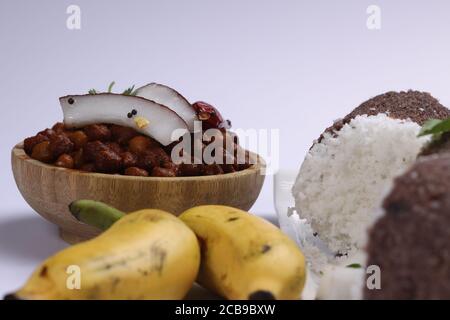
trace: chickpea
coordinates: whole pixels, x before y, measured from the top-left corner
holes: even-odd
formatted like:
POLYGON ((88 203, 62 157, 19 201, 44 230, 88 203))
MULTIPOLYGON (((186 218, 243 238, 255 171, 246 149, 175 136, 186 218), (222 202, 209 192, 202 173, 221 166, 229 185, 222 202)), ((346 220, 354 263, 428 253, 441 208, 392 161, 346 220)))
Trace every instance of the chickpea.
POLYGON ((222 169, 219 165, 215 164, 211 164, 209 165, 204 165, 204 169, 203 174, 206 175, 214 175, 223 174, 223 170, 222 169))
POLYGON ((146 170, 136 167, 130 167, 126 169, 124 173, 126 174, 124 175, 135 176, 149 176, 148 172, 146 170))
POLYGON ((128 143, 130 139, 138 135, 138 132, 131 128, 117 125, 112 125, 111 128, 110 128, 113 140, 122 145, 124 145, 128 143))
POLYGON ((157 155, 159 160, 161 164, 168 162, 172 162, 172 160, 170 156, 164 151, 164 149, 158 146, 157 147, 153 147, 152 146, 151 151, 157 155))
POLYGON ((59 134, 55 134, 55 135, 50 137, 50 151, 52 154, 54 158, 56 158, 65 153, 69 153, 73 151, 74 145, 72 141, 63 133, 59 134))
POLYGON ((80 130, 76 130, 78 131, 71 132, 67 134, 69 139, 74 143, 74 147, 76 151, 77 150, 83 147, 88 142, 88 138, 86 134, 82 131, 80 130))
POLYGON ((160 162, 158 156, 154 153, 148 151, 143 154, 139 156, 138 161, 138 167, 147 169, 147 170, 151 171, 153 167, 159 166, 160 164, 160 162))
POLYGON ((251 167, 251 164, 247 163, 245 164, 239 164, 238 166, 238 170, 241 171, 247 169, 251 167))
POLYGON ((233 164, 233 166, 236 171, 241 171, 249 168, 253 165, 250 163, 244 163, 240 164, 233 164))
POLYGON ((148 149, 142 154, 140 155, 138 163, 139 163, 139 167, 145 168, 149 170, 150 170, 154 167, 160 167, 164 164, 171 161, 170 157, 166 154, 162 148, 158 147, 153 147, 149 149, 148 149))
POLYGON ((72 153, 72 157, 74 161, 74 168, 80 168, 83 166, 84 162, 83 148, 78 150, 72 153))
POLYGON ((55 163, 56 166, 70 169, 74 168, 74 160, 71 155, 65 154, 61 154, 63 155, 60 155, 55 163))
POLYGON ((111 132, 109 128, 105 125, 101 124, 93 124, 85 127, 84 126, 84 131, 90 141, 100 140, 101 141, 106 141, 110 140, 111 136, 111 132))
POLYGON ((137 156, 136 155, 132 153, 127 151, 128 152, 123 152, 121 155, 123 163, 123 165, 125 168, 132 167, 136 167, 138 162, 137 156))
POLYGON ((108 150, 99 151, 95 156, 95 162, 94 160, 96 170, 100 172, 109 173, 116 173, 120 171, 122 167, 122 158, 116 153, 110 149, 106 149, 108 150))
POLYGON ((49 138, 57 134, 56 133, 54 130, 50 129, 49 130, 48 128, 44 130, 39 132, 38 134, 41 134, 49 138))
POLYGON ((39 143, 33 147, 31 157, 34 159, 44 162, 48 163, 52 161, 53 159, 52 152, 51 154, 50 147, 50 142, 48 141, 44 141, 40 143, 39 143))
POLYGON ((152 171, 151 175, 155 177, 175 177, 176 175, 176 174, 175 170, 171 169, 164 168, 160 167, 154 167, 152 171))
POLYGON ((37 134, 36 136, 27 138, 24 141, 24 148, 25 152, 29 155, 31 155, 32 152, 34 147, 35 146, 40 143, 44 141, 48 141, 49 139, 48 137, 42 134, 37 134))
POLYGON ((90 172, 94 172, 95 170, 95 165, 92 163, 87 163, 83 165, 82 165, 80 169, 82 171, 90 172))
POLYGON ((118 143, 114 142, 106 142, 105 145, 110 149, 116 153, 118 154, 122 153, 122 149, 118 143))
POLYGON ((138 154, 142 154, 143 153, 150 148, 153 144, 152 140, 150 138, 143 136, 136 136, 129 141, 129 150, 134 153, 138 154))
POLYGON ((233 165, 234 164, 222 164, 221 167, 223 172, 226 173, 231 173, 236 171, 233 165))
POLYGON ((91 162, 95 160, 96 154, 100 152, 101 151, 108 150, 108 147, 103 143, 99 141, 92 141, 92 142, 85 143, 87 144, 83 147, 83 153, 84 161, 89 162, 91 162))
POLYGON ((172 169, 176 171, 178 171, 178 165, 177 165, 174 163, 170 161, 166 161, 162 163, 161 167, 168 169, 172 169))
POLYGON ((199 164, 183 164, 185 163, 179 165, 179 167, 178 172, 180 176, 201 176, 203 173, 203 165, 199 164))
POLYGON ((58 134, 64 132, 65 128, 65 127, 64 123, 58 122, 52 127, 52 130, 56 132, 58 134))

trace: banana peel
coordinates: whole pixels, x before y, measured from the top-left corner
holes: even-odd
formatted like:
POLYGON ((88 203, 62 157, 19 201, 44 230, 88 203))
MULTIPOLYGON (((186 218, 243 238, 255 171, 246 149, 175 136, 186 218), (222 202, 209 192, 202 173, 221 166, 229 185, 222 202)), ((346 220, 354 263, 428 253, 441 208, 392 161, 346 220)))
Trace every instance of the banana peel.
MULTIPOLYGON (((70 247, 49 258, 40 265, 21 289, 5 298, 30 300, 55 299, 91 299, 183 299, 192 286, 199 270, 200 254, 198 242, 194 233, 182 222, 171 214, 160 210, 146 209, 122 216, 107 207, 102 207, 109 210, 106 215, 112 221, 117 218, 116 222, 96 238, 70 247), (76 274, 68 274, 72 269, 79 272, 79 286, 73 286, 70 282, 76 274)), ((101 217, 102 226, 107 226, 105 217, 101 217)), ((82 217, 86 215, 84 211, 77 213, 82 217)), ((84 202, 83 209, 90 208, 84 202)), ((77 206, 73 203, 72 210, 77 206)))

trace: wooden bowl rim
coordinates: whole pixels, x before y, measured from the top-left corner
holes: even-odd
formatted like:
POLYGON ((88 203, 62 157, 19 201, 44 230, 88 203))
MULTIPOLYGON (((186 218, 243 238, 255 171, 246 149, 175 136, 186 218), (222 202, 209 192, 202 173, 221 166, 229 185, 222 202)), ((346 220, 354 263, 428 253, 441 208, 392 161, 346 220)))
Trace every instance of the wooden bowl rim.
POLYGON ((84 172, 79 170, 73 169, 62 168, 33 159, 26 154, 23 147, 23 142, 14 146, 12 150, 13 156, 23 161, 27 161, 35 166, 39 166, 47 170, 63 171, 71 175, 84 176, 88 176, 105 179, 114 179, 134 181, 160 182, 162 181, 166 182, 177 181, 204 181, 213 179, 216 180, 224 180, 238 178, 248 175, 258 174, 262 175, 261 171, 265 166, 264 159, 259 155, 249 151, 251 155, 256 156, 258 160, 257 163, 248 168, 241 171, 216 175, 204 176, 174 177, 147 177, 131 176, 116 174, 95 173, 89 172, 84 172))

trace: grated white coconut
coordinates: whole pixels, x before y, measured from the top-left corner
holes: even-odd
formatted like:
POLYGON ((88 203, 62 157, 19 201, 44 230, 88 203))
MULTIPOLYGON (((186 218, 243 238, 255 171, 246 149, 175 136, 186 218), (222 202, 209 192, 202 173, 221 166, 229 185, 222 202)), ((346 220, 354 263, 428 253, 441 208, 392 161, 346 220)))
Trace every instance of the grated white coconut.
POLYGON ((296 209, 301 218, 306 219, 328 248, 333 252, 347 253, 349 255, 363 248, 365 243, 367 228, 377 216, 377 209, 384 195, 391 186, 393 178, 400 174, 414 162, 422 147, 429 138, 416 138, 421 126, 412 121, 393 119, 384 114, 379 114, 375 116, 358 116, 340 129, 335 136, 326 132, 320 143, 316 143, 308 153, 301 167, 292 191, 295 199, 296 209))
POLYGON ((365 268, 352 268, 344 266, 328 265, 325 269, 319 283, 316 298, 320 300, 361 300, 363 295, 363 289, 365 272, 365 268))

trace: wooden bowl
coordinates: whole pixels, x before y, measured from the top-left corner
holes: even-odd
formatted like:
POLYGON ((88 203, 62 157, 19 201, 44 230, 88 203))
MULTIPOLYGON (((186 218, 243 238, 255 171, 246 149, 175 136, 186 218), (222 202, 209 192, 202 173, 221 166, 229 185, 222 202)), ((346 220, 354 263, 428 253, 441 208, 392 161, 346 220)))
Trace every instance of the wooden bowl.
POLYGON ((100 232, 96 229, 81 223, 72 217, 67 206, 73 201, 79 199, 89 199, 102 201, 126 212, 130 212, 145 208, 158 208, 178 215, 187 209, 198 205, 213 204, 227 205, 245 210, 250 209, 258 197, 264 181, 263 169, 264 161, 257 155, 258 162, 245 170, 233 173, 213 176, 187 177, 141 177, 83 172, 49 165, 30 158, 25 152, 21 143, 12 149, 12 169, 16 183, 22 195, 29 205, 44 218, 59 226, 61 237, 67 242, 72 243, 92 238, 100 232))

